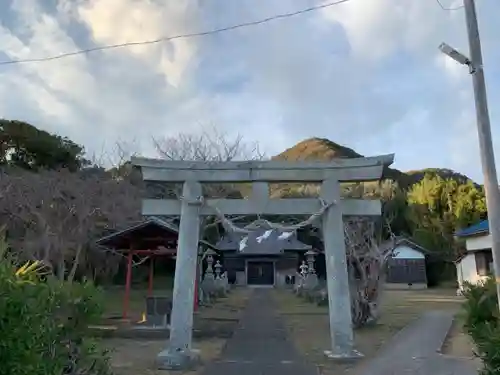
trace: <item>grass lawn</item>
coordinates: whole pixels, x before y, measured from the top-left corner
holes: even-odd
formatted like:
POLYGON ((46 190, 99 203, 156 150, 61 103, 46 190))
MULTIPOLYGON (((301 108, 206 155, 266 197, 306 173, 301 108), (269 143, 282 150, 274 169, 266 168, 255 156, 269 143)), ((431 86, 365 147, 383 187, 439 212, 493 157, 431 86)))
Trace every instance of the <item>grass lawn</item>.
MULTIPOLYGON (((459 311, 462 300, 454 295, 454 290, 431 290, 421 291, 385 291, 382 297, 381 317, 377 325, 360 329, 355 332, 356 349, 365 355, 365 360, 371 358, 383 344, 389 341, 393 335, 424 312, 430 310, 446 310, 459 311)), ((344 373, 352 373, 355 368, 361 361, 349 364, 340 364, 328 361, 322 352, 330 347, 328 316, 328 308, 317 306, 299 298, 289 291, 280 291, 276 290, 274 295, 282 315, 298 350, 304 354, 310 361, 318 366, 324 375, 336 375, 344 373)))
POLYGON ((442 351, 443 354, 452 356, 456 357, 467 358, 476 358, 474 355, 474 345, 472 339, 464 332, 463 327, 463 322, 461 317, 457 316, 445 341, 442 351))
MULTIPOLYGON (((193 371, 183 372, 176 372, 157 370, 155 366, 156 357, 159 352, 166 348, 167 340, 138 340, 130 339, 112 338, 103 340, 105 347, 109 348, 111 352, 111 364, 115 375, 155 375, 186 374, 191 375, 200 374, 204 367, 202 366, 193 371)), ((211 362, 218 357, 226 341, 222 339, 205 339, 207 340, 195 341, 193 347, 200 350, 203 363, 211 362)))

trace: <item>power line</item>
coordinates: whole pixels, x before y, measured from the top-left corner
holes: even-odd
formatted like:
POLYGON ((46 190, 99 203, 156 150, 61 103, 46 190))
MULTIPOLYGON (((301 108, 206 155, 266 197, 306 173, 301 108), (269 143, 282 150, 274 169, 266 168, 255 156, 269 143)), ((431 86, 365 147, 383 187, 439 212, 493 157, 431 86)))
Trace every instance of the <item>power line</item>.
POLYGON ((441 0, 436 0, 437 4, 439 5, 442 10, 448 11, 452 11, 459 10, 465 7, 463 6, 465 5, 461 5, 456 7, 446 7, 442 4, 441 0))
POLYGON ((134 42, 129 42, 102 46, 79 50, 46 57, 1 61, 0 65, 9 65, 25 63, 43 62, 61 59, 77 55, 112 49, 123 48, 133 46, 155 44, 167 41, 212 35, 233 30, 262 24, 281 19, 297 16, 302 14, 327 8, 349 2, 350 0, 338 0, 327 3, 318 5, 292 12, 279 14, 262 19, 233 25, 201 32, 182 34, 150 40, 134 42))

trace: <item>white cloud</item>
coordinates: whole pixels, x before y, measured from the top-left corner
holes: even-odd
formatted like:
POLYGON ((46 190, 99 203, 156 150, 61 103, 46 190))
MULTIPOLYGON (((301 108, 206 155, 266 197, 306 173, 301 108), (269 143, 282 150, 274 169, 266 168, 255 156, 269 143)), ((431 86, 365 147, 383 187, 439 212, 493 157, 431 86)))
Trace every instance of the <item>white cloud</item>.
POLYGON ((481 169, 476 122, 473 102, 469 102, 470 106, 458 111, 454 129, 455 133, 449 140, 449 148, 451 151, 451 162, 459 169, 465 169, 473 165, 476 170, 477 175, 481 175, 481 169))
POLYGON ((464 82, 462 81, 468 76, 467 73, 468 72, 467 68, 457 62, 449 57, 443 54, 437 54, 435 60, 437 68, 441 69, 445 75, 446 74, 450 79, 454 83, 464 82))
MULTIPOLYGON (((56 18, 42 11, 39 2, 32 0, 14 0, 12 7, 22 21, 16 26, 29 36, 24 44, 20 39, 6 30, 2 30, 3 41, 7 46, 8 54, 14 58, 19 59, 51 55, 55 55, 64 51, 69 51, 76 48, 72 39, 60 26, 56 18)), ((69 60, 63 61, 59 64, 28 64, 24 66, 24 73, 38 75, 51 89, 62 94, 69 95, 79 100, 81 96, 95 91, 95 79, 89 72, 89 67, 84 56, 75 56, 69 60), (69 82, 77 86, 78 90, 70 90, 69 82)))
POLYGON ((326 17, 342 24, 348 37, 353 53, 358 56, 365 59, 376 59, 384 57, 391 52, 399 42, 401 27, 401 22, 406 18, 404 10, 409 5, 400 3, 399 5, 392 0, 381 0, 379 1, 351 1, 337 7, 328 8, 324 12, 326 17))
POLYGON ((423 51, 427 52, 431 49, 436 49, 440 36, 447 34, 449 29, 456 27, 457 14, 443 12, 434 1, 392 0, 379 0, 375 1, 351 1, 336 7, 327 8, 324 12, 325 17, 340 23, 345 29, 354 55, 365 60, 377 60, 389 57, 395 53, 401 53, 405 50, 417 54, 423 51))
MULTIPOLYGON (((150 152, 150 136, 172 135, 180 131, 194 131, 211 122, 229 133, 242 133, 249 141, 258 140, 270 155, 306 137, 321 136, 358 148, 362 153, 396 152, 396 159, 402 168, 426 167, 432 158, 418 158, 419 154, 432 154, 438 166, 445 164, 475 175, 477 159, 463 160, 452 155, 476 141, 459 129, 465 121, 456 108, 473 109, 468 97, 471 88, 466 69, 440 55, 437 46, 444 41, 466 52, 465 26, 462 11, 445 12, 432 0, 353 0, 345 4, 291 18, 221 34, 91 53, 45 63, 0 66, 0 76, 4 84, 0 89, 0 116, 25 119, 37 125, 69 136, 95 151, 117 139, 134 140, 143 152, 150 152), (413 141, 401 141, 411 133, 413 141)), ((318 3, 311 0, 268 0, 256 6, 254 0, 226 1, 164 0, 59 0, 52 9, 44 0, 12 0, 12 9, 0 12, 0 42, 7 57, 15 59, 49 56, 88 47, 136 41, 213 29, 303 8, 318 3)), ((484 0, 478 3, 486 50, 492 51, 500 46, 500 39, 495 19, 500 5, 495 0, 484 0)), ((493 93, 500 91, 500 82, 494 81, 488 83, 493 93)), ((491 64, 498 55, 485 53, 485 62, 491 64)))
MULTIPOLYGON (((88 27, 95 41, 100 44, 117 44, 147 40, 155 40, 162 36, 177 35, 194 32, 197 22, 198 9, 196 1, 167 1, 109 0, 92 0, 81 4, 78 8, 78 13, 81 19, 88 27)), ((196 52, 196 40, 183 38, 152 45, 140 45, 129 47, 126 53, 130 52, 142 59, 153 68, 164 74, 168 83, 175 87, 179 85, 185 72, 196 52)))

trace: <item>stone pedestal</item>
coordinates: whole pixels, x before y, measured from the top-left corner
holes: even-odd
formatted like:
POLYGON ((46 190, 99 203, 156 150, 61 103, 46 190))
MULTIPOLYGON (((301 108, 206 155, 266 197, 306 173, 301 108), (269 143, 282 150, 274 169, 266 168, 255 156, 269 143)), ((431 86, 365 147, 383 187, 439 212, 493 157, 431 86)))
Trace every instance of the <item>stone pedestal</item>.
POLYGON ((157 355, 156 362, 157 368, 161 370, 190 370, 197 367, 201 362, 200 351, 193 349, 174 351, 168 349, 161 352, 157 355))

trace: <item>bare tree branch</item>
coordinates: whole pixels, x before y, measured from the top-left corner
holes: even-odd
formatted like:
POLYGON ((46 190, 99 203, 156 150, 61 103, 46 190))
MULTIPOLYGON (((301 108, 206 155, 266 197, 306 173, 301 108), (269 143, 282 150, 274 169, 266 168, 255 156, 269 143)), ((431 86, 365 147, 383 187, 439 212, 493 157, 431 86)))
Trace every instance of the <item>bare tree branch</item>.
MULTIPOLYGON (((181 133, 174 136, 157 139, 153 138, 153 144, 160 157, 169 160, 191 160, 211 162, 221 162, 237 160, 261 160, 265 157, 260 151, 258 145, 246 143, 241 135, 231 136, 227 133, 221 131, 212 125, 205 128, 202 133, 181 133)), ((203 184, 203 196, 214 198, 227 198, 232 196, 241 197, 241 184, 203 184)), ((147 194, 149 198, 177 198, 181 196, 182 186, 178 184, 147 183, 147 194)), ((210 218, 204 218, 201 224, 202 234, 210 227, 217 226, 219 222, 210 218)), ((166 217, 166 221, 174 219, 166 217)))
POLYGON ((23 258, 43 260, 59 277, 71 279, 89 267, 97 266, 102 267, 105 260, 102 253, 92 251, 93 240, 105 230, 138 220, 140 216, 140 203, 141 189, 127 182, 114 179, 110 174, 103 171, 95 171, 91 173, 87 170, 75 173, 64 170, 56 171, 42 171, 35 173, 23 170, 0 170, 0 193, 9 189, 9 199, 0 199, 0 222, 5 222, 8 226, 12 244, 23 258))
POLYGON ((187 160, 210 161, 220 162, 236 160, 261 160, 266 157, 260 150, 257 143, 250 144, 245 142, 240 134, 232 137, 227 132, 222 132, 213 125, 209 125, 202 133, 181 133, 174 136, 157 139, 153 138, 153 143, 155 148, 161 157, 170 160, 187 160))
POLYGON ((381 245, 378 241, 378 237, 375 222, 369 218, 355 217, 351 217, 345 223, 344 230, 346 245, 347 256, 349 264, 349 279, 351 291, 351 303, 353 319, 353 324, 358 327, 363 325, 370 321, 378 319, 378 307, 385 278, 386 263, 392 253, 393 246, 389 244, 381 245))

